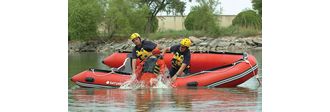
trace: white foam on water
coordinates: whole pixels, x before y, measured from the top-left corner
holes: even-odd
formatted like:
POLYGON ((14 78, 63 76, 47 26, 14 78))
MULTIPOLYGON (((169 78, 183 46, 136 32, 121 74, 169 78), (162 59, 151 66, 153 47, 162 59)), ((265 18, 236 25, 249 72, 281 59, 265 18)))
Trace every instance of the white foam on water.
POLYGON ((123 83, 119 88, 120 89, 133 89, 148 88, 172 88, 171 84, 171 80, 167 78, 164 78, 160 76, 161 77, 153 78, 150 80, 151 85, 154 85, 151 87, 147 87, 149 86, 145 85, 143 81, 138 81, 134 79, 131 79, 123 83))
POLYGON ((170 79, 161 77, 159 78, 158 79, 155 85, 156 86, 151 87, 154 88, 171 88, 171 83, 170 79))
POLYGON ((131 79, 127 81, 122 84, 119 88, 120 89, 134 89, 145 88, 145 85, 143 81, 139 81, 131 79))
POLYGON ((156 85, 151 88, 172 88, 171 84, 172 84, 171 78, 165 78, 170 76, 169 71, 167 67, 165 67, 165 69, 164 74, 159 77, 156 78, 158 79, 156 85))

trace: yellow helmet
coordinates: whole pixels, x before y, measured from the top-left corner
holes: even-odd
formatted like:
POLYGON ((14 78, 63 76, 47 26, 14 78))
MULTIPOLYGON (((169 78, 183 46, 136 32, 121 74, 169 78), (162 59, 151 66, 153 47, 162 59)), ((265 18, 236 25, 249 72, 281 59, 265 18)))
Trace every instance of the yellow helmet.
POLYGON ((183 46, 190 47, 192 42, 191 41, 189 38, 185 38, 181 40, 180 44, 183 46))
POLYGON ((131 33, 130 39, 132 40, 141 36, 137 33, 133 33, 132 35, 131 33))

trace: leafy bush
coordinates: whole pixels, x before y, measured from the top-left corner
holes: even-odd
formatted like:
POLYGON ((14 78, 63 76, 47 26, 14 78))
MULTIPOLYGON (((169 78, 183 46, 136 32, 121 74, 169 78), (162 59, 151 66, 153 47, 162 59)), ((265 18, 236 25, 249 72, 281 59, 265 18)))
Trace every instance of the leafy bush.
POLYGON ((204 4, 197 6, 192 8, 191 12, 189 13, 184 22, 185 28, 188 30, 200 30, 210 32, 218 31, 219 27, 216 16, 213 14, 213 10, 208 5, 204 4))
POLYGON ((258 30, 261 30, 261 16, 257 15, 255 11, 251 10, 246 10, 248 11, 244 11, 240 12, 234 19, 233 18, 232 25, 237 26, 244 28, 250 28, 258 30))
MULTIPOLYGON (((69 40, 73 39, 80 40, 91 39, 91 37, 104 37, 121 36, 125 35, 126 36, 134 32, 143 33, 145 32, 147 21, 150 16, 151 12, 149 8, 146 4, 141 4, 142 1, 120 0, 69 0, 69 40)), ((154 32, 158 29, 158 20, 154 16, 151 27, 151 31, 154 32)))
POLYGON ((257 10, 259 15, 262 16, 262 0, 252 0, 253 8, 253 9, 257 10))
MULTIPOLYGON (((126 36, 132 33, 137 32, 142 34, 145 30, 146 25, 148 20, 148 16, 150 12, 149 8, 145 5, 141 5, 141 7, 136 7, 136 3, 129 0, 111 0, 107 3, 109 8, 106 12, 105 17, 105 24, 106 34, 104 35, 110 36, 110 37, 114 35, 118 36, 119 35, 126 35, 126 36)), ((155 16, 154 22, 153 20, 152 25, 152 32, 156 31, 158 27, 158 21, 155 16)))
POLYGON ((69 40, 74 39, 88 39, 93 36, 96 36, 97 34, 98 25, 99 25, 102 15, 102 10, 100 4, 95 0, 69 0, 68 22, 69 38, 69 40))

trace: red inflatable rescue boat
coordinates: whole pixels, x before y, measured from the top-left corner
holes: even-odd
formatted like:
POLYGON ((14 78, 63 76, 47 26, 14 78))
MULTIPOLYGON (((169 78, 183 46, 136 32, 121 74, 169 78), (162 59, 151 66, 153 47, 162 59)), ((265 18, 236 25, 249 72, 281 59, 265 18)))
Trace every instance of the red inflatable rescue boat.
MULTIPOLYGON (((190 64, 191 64, 190 71, 191 74, 184 76, 178 77, 172 84, 173 87, 195 86, 216 87, 234 87, 246 81, 257 74, 258 70, 258 66, 255 57, 246 53, 215 52, 192 52, 190 64)), ((109 56, 104 59, 103 62, 106 65, 113 68, 111 70, 107 70, 91 69, 84 71, 72 77, 71 80, 78 85, 84 87, 96 87, 117 88, 119 87, 131 78, 131 57, 129 52, 116 52, 109 56)), ((162 60, 169 69, 171 66, 171 60, 174 55, 170 53, 166 53, 162 60)), ((144 73, 142 76, 145 74, 150 78, 150 73, 144 73)))

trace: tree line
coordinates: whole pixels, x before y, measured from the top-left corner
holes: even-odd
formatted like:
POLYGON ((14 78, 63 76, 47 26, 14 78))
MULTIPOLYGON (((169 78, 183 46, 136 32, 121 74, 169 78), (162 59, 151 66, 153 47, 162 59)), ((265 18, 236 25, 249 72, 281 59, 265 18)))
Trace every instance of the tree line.
MULTIPOLYGON (((69 40, 84 40, 99 37, 103 37, 110 38, 114 36, 126 36, 134 32, 138 32, 142 34, 147 34, 156 32, 158 28, 158 21, 156 17, 158 13, 163 12, 173 15, 179 15, 183 16, 187 2, 192 2, 192 0, 120 0, 69 0, 68 3, 69 7, 68 14, 68 32, 69 40)), ((192 9, 185 19, 184 23, 186 30, 197 31, 203 31, 213 33, 221 33, 219 26, 218 21, 215 14, 215 8, 220 4, 220 0, 195 0, 199 5, 192 7, 192 9)), ((255 12, 258 16, 258 22, 249 22, 255 25, 259 22, 261 27, 261 23, 261 7, 261 0, 252 0, 253 5, 254 9, 252 13, 255 12), (256 13, 259 12, 260 14, 256 13)), ((235 21, 240 21, 234 24, 239 25, 243 24, 247 20, 252 20, 244 18, 235 21)), ((251 10, 248 14, 251 15, 251 10)), ((220 10, 219 14, 222 12, 220 10)))
POLYGON ((185 7, 185 2, 178 0, 69 0, 68 4, 69 4, 68 18, 69 26, 68 24, 69 32, 69 39, 88 39, 94 36, 101 36, 99 35, 110 37, 114 35, 128 34, 134 32, 148 33, 155 32, 158 27, 158 22, 156 16, 159 12, 163 12, 179 14, 183 14, 185 7))

